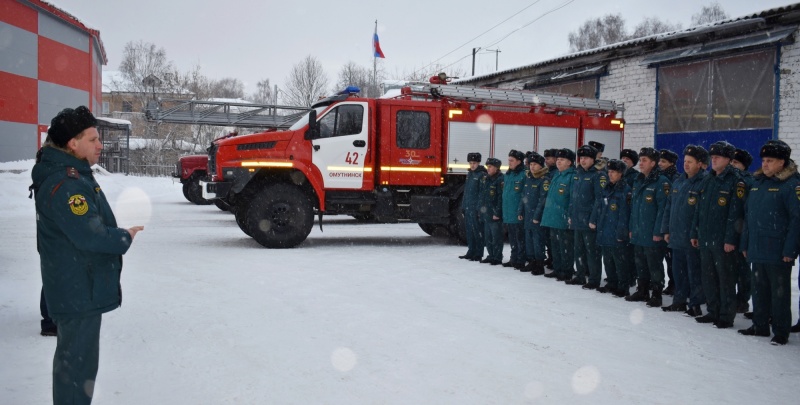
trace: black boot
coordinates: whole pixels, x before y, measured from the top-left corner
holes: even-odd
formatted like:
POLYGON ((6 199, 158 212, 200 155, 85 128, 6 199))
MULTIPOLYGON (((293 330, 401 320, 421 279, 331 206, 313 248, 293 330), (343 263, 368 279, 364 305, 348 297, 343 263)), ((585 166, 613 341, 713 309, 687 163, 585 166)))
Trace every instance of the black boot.
POLYGON ((661 307, 662 303, 662 291, 660 287, 653 289, 651 298, 647 301, 646 305, 649 307, 661 307))
POLYGON ((521 262, 519 263, 515 263, 513 266, 513 267, 521 272, 529 271, 531 270, 525 270, 526 267, 525 262, 521 262))
POLYGON ((533 261, 534 265, 531 272, 532 275, 536 276, 545 274, 544 264, 543 261, 533 261))
POLYGON ((667 287, 663 290, 662 294, 668 296, 673 296, 675 287, 674 286, 674 282, 671 280, 669 280, 667 287))
POLYGON ((549 278, 553 278, 557 279, 559 275, 557 272, 554 271, 546 274, 544 274, 544 277, 549 278))
POLYGON ((663 312, 686 312, 687 310, 687 304, 682 304, 674 303, 670 305, 662 307, 663 312))
POLYGON ((749 303, 745 301, 746 302, 741 302, 737 304, 737 307, 736 312, 739 313, 743 314, 749 311, 749 303))
POLYGON ((636 292, 629 296, 624 299, 630 302, 646 302, 649 298, 649 290, 644 286, 640 282, 640 284, 637 288, 636 292))
POLYGON ((800 331, 800 320, 798 320, 798 321, 795 325, 790 328, 790 333, 799 333, 800 331))
POLYGON ((582 278, 576 276, 570 279, 565 282, 568 285, 578 285, 582 286, 586 284, 586 280, 582 278))
POLYGON ((694 318, 702 316, 703 314, 701 307, 698 305, 694 306, 690 306, 684 313, 684 316, 690 317, 694 318))
POLYGON ((509 262, 503 263, 502 264, 503 267, 512 267, 516 264, 510 261, 509 262))
POLYGON ((630 296, 629 295, 629 288, 627 285, 621 288, 616 288, 611 291, 614 297, 621 298, 630 296))
POLYGON ((523 267, 525 268, 520 269, 520 271, 525 272, 532 272, 535 266, 535 261, 531 260, 523 267))
POLYGON ((750 311, 748 312, 743 313, 744 318, 751 320, 753 319, 753 312, 750 311))

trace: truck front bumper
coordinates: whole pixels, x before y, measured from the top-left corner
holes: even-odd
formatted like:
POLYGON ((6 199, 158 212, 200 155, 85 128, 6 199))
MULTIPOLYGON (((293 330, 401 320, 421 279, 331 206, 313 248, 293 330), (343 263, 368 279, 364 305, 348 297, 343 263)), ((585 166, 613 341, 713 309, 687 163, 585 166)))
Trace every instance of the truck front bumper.
POLYGON ((220 198, 223 198, 227 196, 232 186, 232 182, 207 182, 201 180, 199 183, 201 187, 202 193, 203 198, 208 200, 220 198))

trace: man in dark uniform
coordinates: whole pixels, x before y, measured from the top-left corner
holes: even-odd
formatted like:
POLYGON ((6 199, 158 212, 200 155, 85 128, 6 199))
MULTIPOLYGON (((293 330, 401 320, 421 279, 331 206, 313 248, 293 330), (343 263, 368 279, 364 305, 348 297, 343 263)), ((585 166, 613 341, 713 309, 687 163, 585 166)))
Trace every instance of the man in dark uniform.
POLYGON ((663 258, 666 247, 661 230, 666 200, 670 190, 670 183, 664 176, 660 175, 656 167, 659 156, 659 152, 649 146, 640 150, 639 157, 640 173, 635 183, 632 191, 631 216, 630 222, 631 240, 635 250, 635 263, 638 273, 638 285, 635 293, 626 298, 627 301, 646 301, 648 307, 660 307, 662 303, 662 292, 664 280, 663 258))
MULTIPOLYGON (((639 172, 633 167, 638 164, 639 158, 637 152, 631 149, 623 149, 620 154, 620 160, 626 163, 627 169, 623 176, 623 179, 632 190, 635 181, 639 174, 639 172)), ((634 264, 628 267, 631 271, 629 278, 630 287, 636 285, 637 272, 634 264)), ((629 243, 626 248, 627 254, 633 264, 633 259, 635 255, 633 245, 629 243)))
POLYGON ((706 296, 708 314, 694 319, 700 323, 713 323, 716 328, 732 328, 736 310, 735 284, 737 271, 735 267, 736 249, 740 242, 746 186, 736 170, 729 164, 735 153, 735 147, 728 142, 718 141, 711 145, 709 151, 712 161, 712 170, 703 183, 690 234, 692 245, 700 248, 703 290, 706 296))
MULTIPOLYGON (((737 303, 736 310, 737 313, 747 313, 749 310, 749 303, 752 293, 752 271, 749 264, 741 251, 736 251, 736 257, 737 279, 737 290, 736 299, 737 303)), ((748 191, 754 182, 754 176, 749 172, 749 168, 752 163, 753 159, 752 155, 747 151, 742 149, 736 149, 731 165, 738 170, 738 172, 745 184, 745 190, 748 191)))
POLYGON ((629 280, 632 264, 632 258, 625 254, 629 239, 629 228, 631 189, 623 179, 623 175, 627 168, 624 162, 614 159, 607 163, 609 181, 604 190, 597 226, 597 243, 601 248, 605 270, 609 282, 604 286, 597 288, 598 292, 605 293, 610 292, 617 297, 623 297, 628 296, 630 287, 629 280))
POLYGON ((549 186, 548 168, 544 166, 545 162, 544 157, 535 152, 528 152, 526 159, 528 163, 529 170, 527 171, 518 211, 518 218, 524 223, 525 239, 525 251, 528 263, 522 271, 530 272, 534 275, 543 275, 545 255, 544 234, 541 219, 549 186))
POLYGON ((629 187, 633 188, 633 184, 638 177, 639 173, 634 167, 638 164, 639 158, 638 154, 636 151, 629 149, 622 149, 620 156, 620 160, 626 163, 627 169, 623 177, 626 182, 628 183, 629 187))
MULTIPOLYGON (((548 175, 547 173, 548 180, 552 180, 553 176, 559 172, 556 163, 556 153, 557 149, 546 149, 543 155, 545 159, 545 166, 548 170, 548 175)), ((544 232, 546 253, 545 266, 548 269, 553 269, 553 257, 551 243, 550 228, 542 227, 544 232)))
POLYGON ((571 285, 581 285, 585 289, 595 289, 599 287, 602 279, 602 259, 600 249, 596 242, 596 226, 603 196, 603 191, 608 181, 607 176, 604 171, 599 171, 595 166, 597 151, 593 146, 585 145, 579 148, 577 152, 579 163, 574 174, 569 209, 568 220, 570 227, 574 232, 574 257, 577 273, 573 279, 566 281, 571 285), (585 280, 588 274, 589 280, 585 280))
POLYGON ((470 166, 465 182, 461 208, 462 208, 465 218, 466 236, 468 249, 467 253, 459 258, 474 261, 480 261, 483 255, 484 247, 483 226, 482 217, 480 213, 480 187, 482 179, 486 176, 486 168, 480 164, 481 158, 481 153, 468 153, 467 160, 470 166))
POLYGON ((37 239, 44 293, 49 314, 57 325, 57 343, 53 364, 53 399, 56 404, 91 403, 99 360, 99 339, 102 314, 115 309, 121 305, 120 275, 123 254, 127 252, 134 237, 144 227, 119 228, 106 198, 93 176, 91 166, 99 160, 102 147, 96 127, 96 120, 86 107, 82 106, 75 109, 66 108, 52 119, 47 135, 52 144, 42 147, 41 160, 32 169, 33 189, 36 195, 37 239))
MULTIPOLYGON (((679 156, 674 151, 667 149, 662 149, 659 151, 660 157, 658 163, 658 169, 661 175, 665 176, 670 182, 671 185, 679 175, 676 165, 679 156)), ((667 265, 667 285, 663 292, 663 295, 673 295, 675 286, 674 284, 672 262, 672 249, 668 247, 665 252, 665 261, 667 265)))
POLYGON ((565 148, 557 151, 557 164, 559 171, 551 180, 542 217, 542 226, 550 228, 550 234, 552 246, 554 271, 544 276, 550 278, 555 278, 560 281, 566 281, 572 278, 574 270, 574 235, 568 224, 568 211, 570 203, 572 184, 575 171, 574 167, 575 155, 573 151, 565 148))
POLYGON ((701 305, 705 303, 702 285, 699 250, 691 245, 690 236, 690 231, 703 181, 708 174, 705 170, 708 159, 708 153, 702 146, 688 145, 684 150, 684 173, 674 180, 668 197, 663 220, 662 229, 666 241, 673 252, 673 272, 675 283, 675 290, 672 304, 661 308, 666 312, 683 311, 688 316, 697 317, 702 315, 701 305), (690 303, 687 310, 687 298, 690 303))
POLYGON ((485 245, 487 250, 487 257, 479 262, 494 265, 498 265, 502 263, 503 253, 503 246, 502 207, 503 181, 503 175, 500 171, 501 161, 495 158, 488 158, 486 162, 487 174, 482 180, 480 193, 481 195, 481 205, 480 209, 483 216, 485 245))
POLYGON ((772 345, 785 345, 788 341, 791 324, 791 275, 794 261, 797 256, 800 236, 800 181, 797 176, 797 167, 791 159, 791 148, 781 140, 770 140, 761 149, 762 167, 755 175, 755 179, 746 203, 746 218, 742 239, 742 251, 753 266, 753 275, 755 287, 753 298, 753 324, 750 328, 737 331, 742 335, 769 336, 770 318, 774 335, 771 341, 772 345))
POLYGON ((508 155, 508 161, 509 167, 504 176, 504 184, 502 201, 503 207, 503 223, 506 229, 511 250, 510 261, 503 263, 503 267, 513 267, 521 271, 525 266, 525 238, 524 227, 517 214, 521 197, 522 190, 525 180, 525 176, 524 153, 512 149, 508 155))

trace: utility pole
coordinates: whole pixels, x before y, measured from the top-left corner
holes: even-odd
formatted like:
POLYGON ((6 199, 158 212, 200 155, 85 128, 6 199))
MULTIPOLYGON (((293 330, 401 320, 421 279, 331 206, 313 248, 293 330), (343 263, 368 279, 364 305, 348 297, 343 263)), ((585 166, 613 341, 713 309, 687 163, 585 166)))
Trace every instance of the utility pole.
POLYGON ((476 75, 475 74, 475 61, 477 52, 482 48, 479 47, 477 48, 473 48, 472 51, 472 76, 476 75))
POLYGON ((496 71, 498 71, 499 65, 499 53, 501 52, 498 47, 498 49, 494 50, 488 49, 484 50, 487 52, 494 52, 496 55, 496 71))

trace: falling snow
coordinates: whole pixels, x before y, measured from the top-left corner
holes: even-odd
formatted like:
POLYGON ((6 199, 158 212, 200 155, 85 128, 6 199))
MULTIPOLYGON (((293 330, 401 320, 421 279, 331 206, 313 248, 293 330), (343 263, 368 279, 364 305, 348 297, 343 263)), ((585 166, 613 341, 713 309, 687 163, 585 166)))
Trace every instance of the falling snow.
MULTIPOLYGON (((239 230, 232 215, 211 206, 195 206, 184 200, 179 183, 167 179, 111 175, 98 175, 98 181, 111 202, 121 226, 145 225, 123 262, 123 307, 103 316, 100 367, 95 389, 96 403, 131 404, 156 403, 216 404, 227 403, 331 404, 606 403, 794 403, 800 370, 800 336, 794 334, 786 347, 770 346, 768 338, 741 337, 733 329, 718 330, 674 314, 512 270, 456 259, 466 248, 427 236, 414 224, 363 224, 348 218, 327 218, 322 233, 316 225, 308 240, 295 249, 267 250, 239 230)), ((41 284, 35 241, 35 210, 27 192, 32 162, 0 163, 2 209, 0 241, 0 399, 7 404, 50 404, 51 368, 56 339, 39 336, 38 296, 41 284)), ((797 318, 796 269, 793 275, 793 321, 797 318)), ((737 315, 734 328, 746 328, 750 323, 737 315)))

